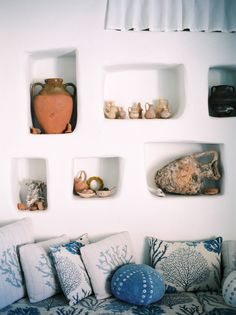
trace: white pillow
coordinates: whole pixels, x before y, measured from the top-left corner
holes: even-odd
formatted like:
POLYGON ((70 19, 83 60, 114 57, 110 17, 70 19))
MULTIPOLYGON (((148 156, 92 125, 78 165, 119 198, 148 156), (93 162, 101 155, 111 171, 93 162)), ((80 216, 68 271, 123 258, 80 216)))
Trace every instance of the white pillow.
POLYGON ((72 306, 76 304, 81 300, 86 297, 92 294, 92 290, 89 278, 85 269, 85 267, 81 259, 80 248, 89 242, 87 238, 87 242, 84 242, 79 239, 78 240, 65 244, 57 246, 51 247, 51 253, 53 257, 54 263, 63 293, 69 301, 69 305, 72 306))
POLYGON ((20 247, 20 258, 25 278, 28 296, 31 303, 38 302, 52 296, 61 291, 61 290, 57 275, 49 253, 51 248, 49 247, 62 244, 69 242, 69 237, 63 234, 62 236, 45 241, 27 245, 20 247))
POLYGON ((88 272, 95 295, 97 299, 103 299, 111 296, 110 282, 113 274, 119 266, 129 263, 134 263, 135 261, 130 237, 128 232, 122 232, 95 243, 87 245, 81 248, 82 259, 88 272))
POLYGON ((20 299, 25 296, 25 285, 23 279, 23 273, 21 269, 18 254, 18 246, 23 244, 30 243, 34 242, 32 223, 30 218, 26 218, 16 222, 12 224, 7 225, 0 228, 0 298, 0 309, 5 307, 10 304, 20 299))

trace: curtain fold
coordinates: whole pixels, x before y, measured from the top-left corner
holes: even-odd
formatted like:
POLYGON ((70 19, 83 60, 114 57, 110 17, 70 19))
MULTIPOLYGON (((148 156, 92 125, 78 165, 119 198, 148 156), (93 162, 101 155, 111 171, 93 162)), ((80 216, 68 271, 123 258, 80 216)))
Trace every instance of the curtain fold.
POLYGON ((140 30, 159 31, 183 31, 183 30, 212 32, 213 31, 232 32, 236 31, 236 0, 107 0, 107 8, 105 25, 105 29, 122 31, 129 30, 142 31, 140 30))

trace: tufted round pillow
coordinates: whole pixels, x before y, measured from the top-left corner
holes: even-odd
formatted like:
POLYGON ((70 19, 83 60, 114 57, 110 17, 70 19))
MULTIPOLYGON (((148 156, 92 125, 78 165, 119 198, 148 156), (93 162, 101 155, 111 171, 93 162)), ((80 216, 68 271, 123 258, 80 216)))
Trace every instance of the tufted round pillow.
POLYGON ((114 296, 119 299, 128 303, 136 305, 148 305, 157 301, 161 299, 165 292, 165 286, 164 281, 162 277, 156 270, 151 267, 147 265, 141 264, 127 264, 117 269, 112 278, 111 285, 111 290, 114 296))
POLYGON ((232 307, 236 307, 236 271, 232 271, 227 277, 224 282, 222 291, 224 300, 226 304, 232 307))

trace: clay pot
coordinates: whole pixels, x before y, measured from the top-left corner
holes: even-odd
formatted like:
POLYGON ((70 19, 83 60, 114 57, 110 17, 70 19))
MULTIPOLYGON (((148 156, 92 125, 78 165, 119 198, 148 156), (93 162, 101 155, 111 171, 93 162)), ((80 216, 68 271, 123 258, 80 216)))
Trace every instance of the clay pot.
POLYGON ((156 117, 156 113, 155 110, 154 105, 147 103, 146 102, 145 107, 146 110, 144 116, 147 119, 154 119, 156 117))
POLYGON ((88 190, 89 189, 89 185, 87 183, 87 176, 86 172, 82 170, 82 171, 79 172, 78 176, 74 178, 74 189, 76 193, 79 193, 85 190, 88 190))
POLYGON ((218 86, 213 86, 211 89, 211 94, 209 98, 209 115, 215 117, 225 117, 236 116, 236 96, 235 89, 233 86, 225 85, 220 85, 218 86))
POLYGON ((70 83, 63 84, 63 79, 59 78, 51 78, 45 80, 45 84, 39 83, 39 82, 32 84, 31 88, 32 110, 32 114, 34 114, 40 126, 46 134, 59 134, 64 132, 67 128, 67 126, 70 122, 72 116, 73 108, 73 102, 75 98, 76 88, 74 84, 70 83), (35 86, 41 86, 41 91, 35 96, 35 86), (65 89, 70 85, 73 89, 73 96, 65 89))
MULTIPOLYGON (((167 193, 171 193, 187 195, 194 195, 204 193, 205 187, 204 188, 205 179, 215 180, 219 180, 221 176, 218 169, 218 152, 213 150, 193 154, 176 160, 168 164, 162 168, 157 171, 155 177, 155 182, 158 188, 167 193)), ((220 190, 211 189, 215 187, 208 187, 207 191, 212 192, 218 193, 220 190)))

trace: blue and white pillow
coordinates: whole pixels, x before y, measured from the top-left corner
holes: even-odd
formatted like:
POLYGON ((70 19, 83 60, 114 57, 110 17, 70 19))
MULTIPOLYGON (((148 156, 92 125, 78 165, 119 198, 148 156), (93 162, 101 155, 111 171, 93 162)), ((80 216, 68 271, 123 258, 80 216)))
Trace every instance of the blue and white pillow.
POLYGON ((117 268, 125 264, 130 263, 135 263, 135 261, 130 236, 128 232, 121 232, 123 233, 116 234, 97 242, 85 246, 81 248, 81 253, 83 261, 90 278, 93 290, 97 299, 103 299, 111 296, 111 279, 113 274, 117 268))
POLYGON ((23 279, 23 273, 21 269, 18 254, 18 246, 29 243, 34 242, 32 223, 30 218, 27 218, 20 220, 15 223, 4 226, 0 228, 0 309, 1 309, 25 296, 25 285, 23 279))
POLYGON ((51 247, 51 253, 53 257, 54 263, 63 293, 69 301, 69 305, 72 306, 76 304, 81 300, 86 297, 92 294, 92 289, 90 283, 90 281, 81 258, 80 252, 80 248, 85 245, 79 240, 65 244, 59 246, 51 247))
POLYGON ((63 244, 70 241, 68 236, 62 234, 62 236, 45 241, 27 245, 20 247, 20 258, 22 267, 24 274, 27 290, 28 296, 31 303, 39 302, 56 294, 61 291, 60 285, 57 276, 56 271, 52 262, 52 259, 50 255, 50 247, 53 246, 63 244))
POLYGON ((222 245, 222 254, 223 272, 223 278, 222 282, 224 282, 225 278, 233 271, 236 271, 236 240, 226 240, 228 241, 224 241, 222 245))
POLYGON ((222 238, 218 236, 217 238, 204 241, 174 242, 160 240, 156 238, 149 238, 151 261, 152 265, 157 271, 161 273, 164 278, 166 284, 167 292, 198 291, 218 290, 221 286, 221 256, 222 238))

